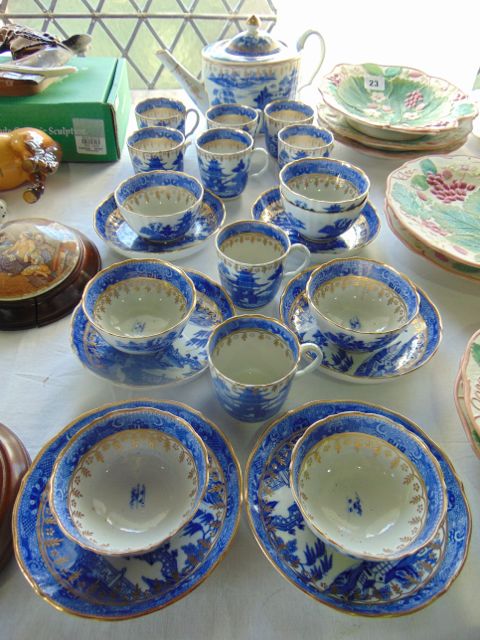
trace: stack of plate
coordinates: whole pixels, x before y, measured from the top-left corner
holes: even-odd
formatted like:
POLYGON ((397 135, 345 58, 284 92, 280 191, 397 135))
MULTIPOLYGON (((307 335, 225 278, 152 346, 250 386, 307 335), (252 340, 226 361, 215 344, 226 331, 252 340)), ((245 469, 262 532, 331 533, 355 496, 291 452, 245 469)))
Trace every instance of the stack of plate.
POLYGON ((387 182, 385 205, 387 220, 393 232, 407 247, 443 269, 474 281, 480 281, 480 248, 478 240, 480 232, 480 158, 464 156, 434 156, 408 161, 389 175, 387 182))
POLYGON ((398 66, 385 66, 369 63, 358 65, 344 64, 338 65, 321 81, 320 89, 324 102, 318 106, 318 119, 320 124, 329 128, 340 142, 371 155, 407 159, 423 153, 448 153, 461 147, 466 141, 477 113, 476 105, 459 88, 443 79, 437 78, 415 69, 398 66))
POLYGON ((480 458, 480 329, 471 338, 468 343, 464 354, 460 363, 460 367, 455 386, 454 395, 458 413, 468 439, 476 455, 480 458))

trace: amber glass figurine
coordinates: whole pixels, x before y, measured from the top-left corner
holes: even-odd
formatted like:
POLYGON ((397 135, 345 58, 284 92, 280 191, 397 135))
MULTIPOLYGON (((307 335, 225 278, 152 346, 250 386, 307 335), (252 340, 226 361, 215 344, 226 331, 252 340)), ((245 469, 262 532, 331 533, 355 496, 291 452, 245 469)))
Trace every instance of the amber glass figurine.
POLYGON ((46 177, 56 172, 60 164, 62 153, 60 145, 44 132, 33 128, 19 128, 6 133, 0 133, 0 191, 15 188, 25 183, 30 183, 23 195, 24 200, 28 203, 35 203, 44 192, 44 185, 46 177))

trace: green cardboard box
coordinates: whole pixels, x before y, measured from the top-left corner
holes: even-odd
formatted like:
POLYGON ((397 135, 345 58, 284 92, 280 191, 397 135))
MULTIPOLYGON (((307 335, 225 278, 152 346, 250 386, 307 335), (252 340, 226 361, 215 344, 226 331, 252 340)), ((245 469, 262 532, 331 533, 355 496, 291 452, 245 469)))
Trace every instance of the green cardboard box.
POLYGON ((67 77, 49 86, 42 93, 25 97, 0 97, 0 130, 7 131, 15 128, 29 126, 44 130, 63 146, 63 161, 96 162, 113 161, 119 159, 125 139, 131 101, 125 60, 107 57, 78 57, 68 63, 78 67, 78 72, 67 77))

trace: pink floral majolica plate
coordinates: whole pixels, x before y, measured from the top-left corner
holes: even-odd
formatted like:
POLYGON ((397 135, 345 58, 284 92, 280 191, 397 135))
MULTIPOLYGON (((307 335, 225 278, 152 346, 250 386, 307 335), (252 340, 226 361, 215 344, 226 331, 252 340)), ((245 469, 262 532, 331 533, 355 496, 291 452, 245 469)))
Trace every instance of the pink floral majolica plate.
POLYGON ((402 226, 425 245, 453 260, 480 269, 480 158, 465 156, 447 156, 425 157, 407 162, 390 174, 387 180, 386 203, 402 226))
POLYGON ((467 438, 475 454, 480 458, 480 437, 474 428, 471 422, 466 409, 465 401, 464 384, 461 375, 461 371, 459 371, 455 384, 454 397, 456 408, 467 438))
POLYGON ((461 373, 463 382, 465 407, 467 416, 472 427, 480 437, 480 329, 470 338, 461 362, 461 373))

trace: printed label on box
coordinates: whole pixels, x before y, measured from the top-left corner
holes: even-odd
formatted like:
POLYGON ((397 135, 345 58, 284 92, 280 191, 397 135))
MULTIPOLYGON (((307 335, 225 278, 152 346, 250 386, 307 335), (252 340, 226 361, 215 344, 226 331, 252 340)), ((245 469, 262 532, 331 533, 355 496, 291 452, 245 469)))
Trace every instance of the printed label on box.
POLYGON ((76 150, 80 154, 105 155, 107 151, 106 147, 105 130, 103 119, 72 118, 72 122, 75 133, 76 150))

